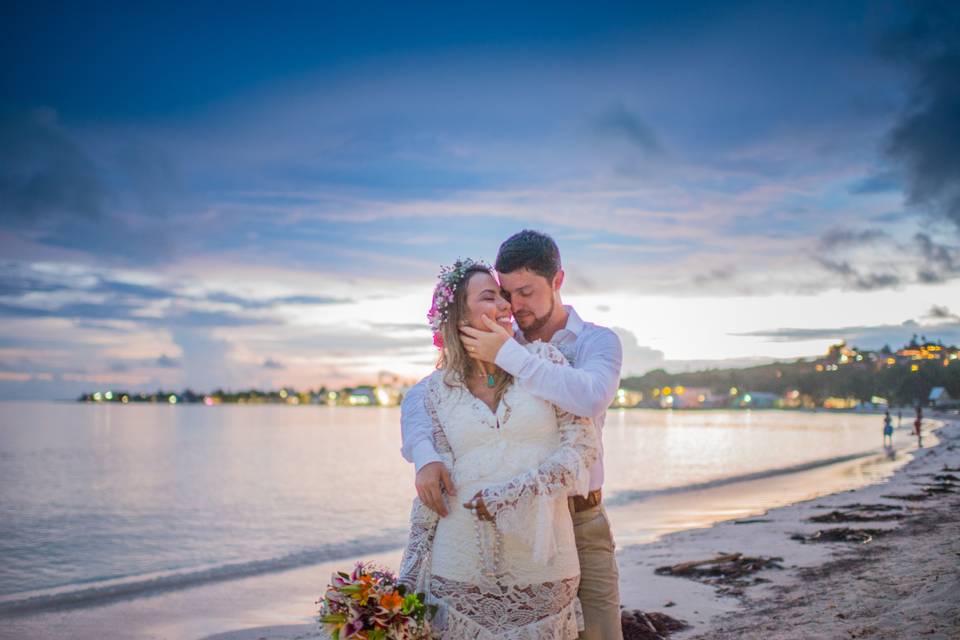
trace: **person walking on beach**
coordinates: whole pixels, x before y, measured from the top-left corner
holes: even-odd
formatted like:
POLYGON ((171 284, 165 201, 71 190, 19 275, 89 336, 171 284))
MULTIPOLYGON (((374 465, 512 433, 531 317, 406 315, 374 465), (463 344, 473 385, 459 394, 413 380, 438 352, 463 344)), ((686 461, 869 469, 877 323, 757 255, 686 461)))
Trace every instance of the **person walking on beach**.
POLYGON ((884 417, 883 438, 884 446, 888 446, 887 442, 889 438, 889 446, 892 446, 892 437, 893 433, 892 418, 890 414, 889 410, 887 410, 884 417))
POLYGON ((916 407, 916 416, 914 422, 914 430, 918 440, 918 446, 922 447, 922 425, 923 413, 922 408, 919 403, 916 407))
MULTIPOLYGON (((591 419, 599 437, 607 410, 618 390, 623 349, 614 331, 584 321, 571 306, 562 304, 560 292, 564 277, 557 245, 548 235, 527 229, 508 238, 500 247, 495 265, 501 288, 512 307, 515 335, 493 322, 485 321, 486 331, 471 327, 462 328, 462 341, 470 356, 478 361, 510 373, 519 387, 571 414, 591 419), (558 348, 571 367, 532 356, 526 346, 539 340, 558 348)), ((578 637, 587 640, 622 640, 619 591, 619 574, 614 553, 615 544, 602 500, 603 452, 601 440, 598 460, 590 466, 589 492, 585 495, 571 495, 569 500, 580 567, 579 599, 582 605, 585 628, 578 637)), ((449 514, 442 493, 454 495, 457 489, 435 450, 430 419, 424 406, 425 388, 418 384, 409 391, 402 404, 402 455, 417 467, 416 488, 422 502, 442 516, 449 514)))

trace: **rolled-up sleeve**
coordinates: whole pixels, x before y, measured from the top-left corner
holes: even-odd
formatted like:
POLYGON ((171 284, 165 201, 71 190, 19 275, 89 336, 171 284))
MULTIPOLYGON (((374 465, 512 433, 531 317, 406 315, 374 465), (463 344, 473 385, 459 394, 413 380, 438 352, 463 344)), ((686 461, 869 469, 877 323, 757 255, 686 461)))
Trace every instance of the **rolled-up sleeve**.
POLYGON ((599 415, 612 403, 619 385, 622 360, 622 348, 618 336, 611 330, 598 327, 586 336, 577 358, 580 363, 574 367, 562 366, 537 357, 514 340, 508 340, 500 349, 495 360, 496 364, 512 375, 524 389, 572 414, 583 417, 593 417, 599 415))

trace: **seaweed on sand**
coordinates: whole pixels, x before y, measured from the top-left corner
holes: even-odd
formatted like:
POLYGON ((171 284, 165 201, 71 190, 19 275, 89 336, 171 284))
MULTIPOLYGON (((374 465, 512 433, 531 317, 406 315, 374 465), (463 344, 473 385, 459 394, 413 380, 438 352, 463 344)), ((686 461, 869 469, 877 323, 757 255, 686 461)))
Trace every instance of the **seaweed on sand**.
POLYGON ((885 534, 888 531, 876 529, 853 529, 845 527, 834 528, 819 530, 813 534, 809 535, 797 534, 792 535, 791 539, 806 543, 811 542, 844 542, 867 543, 871 541, 875 538, 885 534))
POLYGON ((751 580, 745 578, 763 569, 773 568, 782 569, 783 558, 759 556, 755 557, 745 556, 739 552, 730 554, 722 554, 713 559, 685 562, 674 565, 658 567, 655 571, 658 575, 670 575, 690 578, 716 587, 721 594, 742 595, 745 587, 767 581, 756 576, 751 580))
POLYGON ((629 611, 625 610, 620 613, 624 640, 665 640, 671 633, 688 628, 688 624, 683 621, 673 618, 665 614, 658 612, 645 613, 639 610, 629 611))
POLYGON ((822 523, 859 522, 892 521, 899 520, 908 516, 903 513, 872 513, 866 510, 858 512, 854 510, 844 511, 835 510, 828 513, 812 517, 808 519, 809 522, 822 523))

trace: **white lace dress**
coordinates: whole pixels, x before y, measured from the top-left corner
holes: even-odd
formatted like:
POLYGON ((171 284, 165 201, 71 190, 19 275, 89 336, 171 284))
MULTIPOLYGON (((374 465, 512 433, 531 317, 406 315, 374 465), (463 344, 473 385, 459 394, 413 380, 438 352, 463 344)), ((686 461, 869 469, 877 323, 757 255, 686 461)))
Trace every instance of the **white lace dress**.
MULTIPOLYGON (((449 515, 443 519, 416 500, 412 511, 410 539, 400 568, 400 580, 440 606, 433 624, 436 637, 445 640, 563 640, 576 638, 583 625, 580 604, 576 596, 579 584, 579 564, 567 496, 589 491, 589 466, 597 459, 597 434, 590 420, 575 417, 513 385, 506 391, 495 413, 463 387, 445 384, 442 370, 430 375, 425 398, 426 407, 434 422, 434 442, 457 487, 458 495, 448 499, 449 515), (483 559, 477 542, 476 517, 461 505, 482 490, 486 507, 494 517, 502 539, 496 576, 491 578, 493 527, 483 522, 483 559)), ((566 358, 552 345, 538 342, 526 346, 536 355, 567 366, 566 358)))

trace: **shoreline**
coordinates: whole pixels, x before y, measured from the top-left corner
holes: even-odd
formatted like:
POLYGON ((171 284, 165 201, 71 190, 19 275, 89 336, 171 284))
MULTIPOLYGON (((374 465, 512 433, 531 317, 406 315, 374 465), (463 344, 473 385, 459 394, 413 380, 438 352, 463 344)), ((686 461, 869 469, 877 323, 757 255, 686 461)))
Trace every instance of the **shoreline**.
POLYGON ((960 417, 936 416, 945 423, 938 431, 939 445, 921 451, 890 480, 850 493, 837 494, 793 506, 792 520, 785 519, 771 529, 785 533, 788 529, 803 534, 840 527, 876 530, 881 533, 868 543, 829 543, 805 544, 792 540, 781 542, 786 565, 803 554, 797 547, 820 547, 827 551, 826 557, 813 564, 800 563, 786 572, 764 571, 757 575, 772 581, 746 590, 735 612, 714 618, 707 626, 676 636, 688 640, 843 638, 895 639, 919 637, 943 640, 960 638, 960 538, 960 417), (904 516, 890 521, 844 522, 829 525, 806 522, 812 513, 823 516, 849 507, 851 502, 871 507, 885 504, 886 513, 904 516))
MULTIPOLYGON (((790 535, 807 534, 837 526, 806 522, 807 518, 846 504, 873 501, 902 507, 904 502, 880 497, 885 494, 908 493, 918 475, 946 466, 960 469, 960 418, 936 417, 937 445, 912 452, 912 458, 885 480, 776 507, 746 519, 734 518, 665 535, 652 542, 630 544, 617 551, 621 577, 621 597, 623 609, 665 613, 691 626, 669 636, 678 640, 733 640, 741 638, 764 640, 771 638, 870 637, 845 635, 839 624, 813 633, 804 628, 795 629, 793 635, 778 622, 784 618, 793 620, 821 618, 823 612, 804 597, 790 600, 792 591, 805 586, 816 589, 817 575, 833 576, 849 568, 849 555, 869 556, 880 545, 841 543, 806 544, 790 539, 790 535), (765 569, 755 576, 757 583, 730 590, 684 578, 656 574, 656 568, 738 552, 782 559, 782 569, 765 569), (771 609, 779 607, 777 622, 770 623, 771 609)), ((320 637, 312 624, 255 627, 203 636, 202 640, 313 640, 320 637)), ((915 527, 929 527, 918 517, 928 508, 937 510, 937 517, 958 522, 951 510, 960 505, 960 494, 946 494, 950 500, 931 499, 930 505, 904 507, 919 518, 916 525, 908 519, 902 526, 901 539, 909 546, 915 527)), ((899 533, 897 522, 885 521, 864 526, 899 533)), ((946 635, 929 634, 929 638, 954 638, 960 629, 960 617, 952 629, 946 628, 946 635)), ((954 587, 959 581, 955 556, 943 558, 945 563, 953 563, 954 587)), ((952 591, 943 587, 938 604, 946 604, 952 591)), ((842 623, 854 619, 839 611, 836 620, 842 623)), ((960 556, 960 537, 955 536, 957 551, 960 556)), ((846 579, 839 575, 840 588, 846 579)))
MULTIPOLYGON (((848 474, 850 486, 868 484, 852 491, 859 492, 898 481, 917 461, 916 456, 904 467, 902 456, 916 454, 902 451, 891 479, 877 483, 863 468, 869 465, 861 459, 774 477, 763 476, 741 482, 700 489, 683 494, 667 494, 620 506, 609 506, 617 539, 623 604, 627 610, 660 611, 694 625, 673 637, 681 638, 703 633, 726 615, 743 609, 742 598, 719 597, 711 586, 681 578, 656 575, 653 571, 659 566, 710 557, 713 553, 741 551, 750 555, 784 555, 788 549, 803 557, 789 558, 790 573, 799 568, 818 566, 830 560, 826 548, 834 545, 803 545, 767 530, 771 522, 790 523, 789 513, 810 503, 853 494, 846 490, 811 499, 809 487, 824 479, 816 474, 848 474), (618 536, 618 528, 629 520, 644 522, 644 536, 618 536), (752 536, 749 545, 736 542, 746 534, 752 536), (748 517, 750 524, 734 524, 748 517)), ((211 640, 307 639, 317 637, 314 605, 332 571, 353 564, 349 559, 331 562, 132 599, 86 609, 43 612, 5 619, 1 638, 99 638, 107 628, 118 638, 203 638, 211 640)), ((368 555, 365 559, 397 567, 401 549, 368 555)), ((921 456, 943 448, 942 438, 937 448, 921 450, 921 456)), ((761 588, 751 586, 750 596, 761 588)), ((784 572, 770 579, 779 580, 784 572)))

